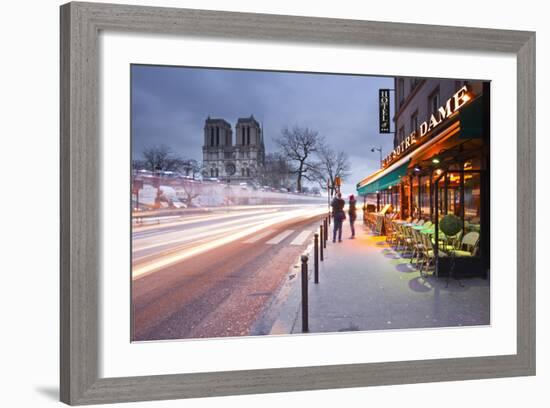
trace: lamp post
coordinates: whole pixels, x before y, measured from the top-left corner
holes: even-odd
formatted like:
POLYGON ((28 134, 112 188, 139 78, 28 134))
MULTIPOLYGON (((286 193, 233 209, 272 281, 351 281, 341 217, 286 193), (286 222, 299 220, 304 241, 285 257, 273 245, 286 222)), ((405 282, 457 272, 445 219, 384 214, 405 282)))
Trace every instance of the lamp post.
POLYGON ((379 152, 380 160, 380 167, 382 167, 382 159, 383 161, 382 154, 382 150, 381 146, 379 147, 375 147, 371 148, 371 152, 373 152, 373 154, 376 150, 377 151, 379 152))

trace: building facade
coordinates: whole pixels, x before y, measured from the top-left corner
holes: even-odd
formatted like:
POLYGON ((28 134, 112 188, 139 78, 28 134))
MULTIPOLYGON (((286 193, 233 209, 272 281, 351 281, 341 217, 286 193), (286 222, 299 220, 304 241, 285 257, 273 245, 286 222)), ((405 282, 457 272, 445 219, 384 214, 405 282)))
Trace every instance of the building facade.
MULTIPOLYGON (((380 169, 362 179, 357 185, 358 195, 377 201, 377 212, 369 216, 376 221, 378 232, 382 233, 384 225, 393 223, 397 219, 409 222, 428 222, 433 225, 431 233, 433 242, 440 243, 439 221, 448 214, 458 217, 461 223, 461 237, 477 237, 475 249, 469 259, 456 259, 456 268, 462 265, 462 273, 477 273, 487 276, 489 268, 490 234, 490 82, 440 79, 397 78, 395 80, 395 125, 394 148, 382 161, 380 169)), ((437 244, 434 251, 439 266, 437 244)))
POLYGON ((215 178, 228 182, 250 182, 256 179, 264 167, 265 157, 265 150, 262 127, 252 114, 249 118, 239 118, 235 127, 235 139, 233 133, 231 125, 223 119, 215 119, 208 117, 205 122, 204 129, 203 158, 203 176, 215 178))
POLYGON ((468 87, 469 92, 479 96, 482 92, 482 82, 478 81, 449 80, 445 79, 422 79, 410 77, 399 77, 395 79, 395 112, 394 119, 395 127, 394 148, 404 141, 410 134, 418 130, 420 124, 429 119, 432 114, 439 118, 439 108, 460 89, 464 86, 468 87))

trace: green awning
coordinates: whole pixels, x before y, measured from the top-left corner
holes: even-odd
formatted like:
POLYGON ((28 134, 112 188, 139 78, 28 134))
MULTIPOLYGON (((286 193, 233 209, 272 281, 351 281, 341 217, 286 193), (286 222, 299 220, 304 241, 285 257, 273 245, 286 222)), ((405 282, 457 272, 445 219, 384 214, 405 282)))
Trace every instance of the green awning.
POLYGON ((407 162, 394 169, 388 173, 377 179, 369 183, 362 186, 357 185, 357 193, 362 196, 384 190, 392 186, 399 184, 402 177, 405 176, 409 162, 408 160, 407 162))
POLYGON ((461 131, 459 138, 464 139, 481 138, 483 134, 483 108, 482 97, 478 97, 459 111, 459 116, 461 131))

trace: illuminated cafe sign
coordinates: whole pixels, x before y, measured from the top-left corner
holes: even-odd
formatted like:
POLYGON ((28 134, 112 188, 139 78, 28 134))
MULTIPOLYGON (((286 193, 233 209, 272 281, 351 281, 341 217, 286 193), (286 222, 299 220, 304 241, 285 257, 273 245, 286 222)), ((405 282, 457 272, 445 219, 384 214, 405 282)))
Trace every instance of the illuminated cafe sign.
POLYGON ((428 120, 420 124, 419 128, 414 130, 383 159, 382 165, 385 167, 406 152, 413 149, 413 146, 417 146, 419 141, 420 141, 431 131, 435 129, 446 119, 450 117, 468 102, 472 98, 469 96, 467 86, 463 86, 450 98, 446 101, 445 105, 440 107, 437 112, 433 113, 428 120))
POLYGON ((379 89, 379 133, 391 133, 390 130, 390 89, 379 89))

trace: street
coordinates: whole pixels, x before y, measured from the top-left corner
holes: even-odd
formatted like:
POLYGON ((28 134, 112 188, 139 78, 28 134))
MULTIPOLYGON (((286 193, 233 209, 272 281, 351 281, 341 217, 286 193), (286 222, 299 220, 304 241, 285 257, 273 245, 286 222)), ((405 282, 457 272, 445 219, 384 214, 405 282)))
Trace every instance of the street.
POLYGON ((133 227, 133 271, 132 275, 133 341, 168 339, 204 338, 247 335, 267 303, 283 282, 288 271, 312 241, 314 232, 327 212, 326 205, 317 204, 297 205, 279 205, 249 206, 234 211, 220 210, 208 214, 183 217, 163 224, 133 227))

